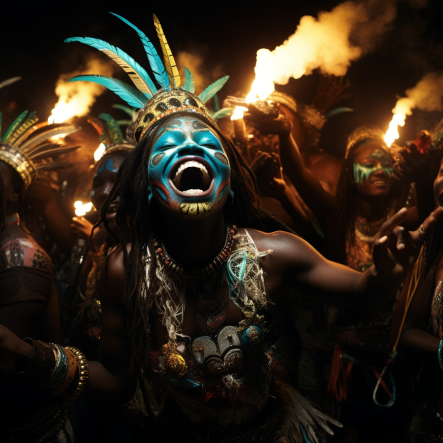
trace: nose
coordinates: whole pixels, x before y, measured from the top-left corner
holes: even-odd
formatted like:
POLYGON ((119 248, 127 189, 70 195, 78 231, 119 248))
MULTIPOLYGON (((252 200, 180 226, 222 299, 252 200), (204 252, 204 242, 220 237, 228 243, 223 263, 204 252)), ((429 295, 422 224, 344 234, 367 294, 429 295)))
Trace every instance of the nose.
POLYGON ((180 147, 179 156, 183 156, 192 155, 203 156, 204 152, 204 151, 199 145, 194 142, 190 140, 188 141, 187 141, 186 145, 181 148, 180 147))

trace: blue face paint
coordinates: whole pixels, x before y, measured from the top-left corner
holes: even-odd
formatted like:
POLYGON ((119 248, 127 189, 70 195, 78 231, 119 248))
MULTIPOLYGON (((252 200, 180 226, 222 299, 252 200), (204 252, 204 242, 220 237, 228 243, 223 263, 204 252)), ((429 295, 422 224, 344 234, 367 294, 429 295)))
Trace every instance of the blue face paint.
POLYGON ((148 170, 148 176, 150 187, 157 202, 170 211, 189 217, 203 217, 214 211, 223 205, 230 189, 230 169, 229 162, 220 141, 211 128, 199 120, 187 117, 175 119, 168 122, 157 134, 151 154, 148 170))
POLYGON ((356 184, 362 183, 368 180, 372 174, 379 171, 383 171, 389 178, 393 173, 392 162, 388 155, 381 149, 378 149, 373 152, 368 160, 363 162, 363 164, 357 163, 353 163, 354 180, 356 184))

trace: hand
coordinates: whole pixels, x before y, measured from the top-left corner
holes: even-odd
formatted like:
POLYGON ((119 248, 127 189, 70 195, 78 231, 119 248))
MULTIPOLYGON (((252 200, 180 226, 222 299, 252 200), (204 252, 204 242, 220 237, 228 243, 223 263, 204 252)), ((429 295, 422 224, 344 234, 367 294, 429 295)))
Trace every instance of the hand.
POLYGON ((428 155, 419 152, 416 145, 411 142, 407 142, 405 147, 399 151, 399 160, 393 165, 393 177, 402 182, 408 183, 415 182, 426 176, 427 171, 429 170, 428 165, 428 155))
POLYGON ((284 115, 280 115, 276 118, 272 118, 265 115, 259 115, 248 113, 244 113, 244 120, 257 130, 264 135, 274 134, 281 135, 290 135, 292 128, 292 123, 284 115))
POLYGON ((279 199, 286 190, 286 184, 283 178, 279 156, 275 153, 271 154, 259 151, 256 156, 250 167, 256 176, 258 188, 263 195, 279 199))
POLYGON ((406 218, 407 209, 403 208, 396 214, 385 222, 381 227, 375 238, 373 255, 374 263, 378 276, 399 279, 404 278, 414 264, 424 243, 429 237, 443 213, 443 207, 439 207, 433 212, 428 217, 416 231, 410 231, 398 225, 406 218))
POLYGON ((30 363, 33 357, 33 349, 31 345, 25 342, 4 326, 0 324, 0 367, 9 369, 26 368, 30 363))
POLYGON ((89 240, 92 230, 93 224, 83 217, 73 217, 70 225, 71 237, 83 239, 85 240, 89 240))

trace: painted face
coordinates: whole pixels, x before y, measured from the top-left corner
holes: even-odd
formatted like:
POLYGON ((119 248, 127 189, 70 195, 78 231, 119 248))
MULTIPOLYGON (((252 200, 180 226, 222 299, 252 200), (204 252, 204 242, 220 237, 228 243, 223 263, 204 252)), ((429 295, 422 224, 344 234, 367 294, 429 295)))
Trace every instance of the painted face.
POLYGON ((200 120, 190 117, 184 117, 171 120, 163 127, 159 131, 155 138, 149 164, 148 173, 150 188, 156 201, 166 212, 188 218, 204 217, 215 212, 223 206, 230 190, 230 165, 221 143, 213 130, 200 120))
POLYGON ((123 160, 122 155, 110 154, 104 156, 100 161, 97 167, 93 180, 91 194, 91 201, 96 209, 99 211, 102 205, 108 196, 115 182, 118 170, 123 160))
POLYGON ((387 195, 391 189, 392 183, 391 175, 393 171, 392 166, 392 159, 388 153, 376 142, 372 142, 361 146, 355 151, 354 156, 353 170, 354 174, 354 181, 358 192, 363 194, 372 196, 383 195, 387 195))

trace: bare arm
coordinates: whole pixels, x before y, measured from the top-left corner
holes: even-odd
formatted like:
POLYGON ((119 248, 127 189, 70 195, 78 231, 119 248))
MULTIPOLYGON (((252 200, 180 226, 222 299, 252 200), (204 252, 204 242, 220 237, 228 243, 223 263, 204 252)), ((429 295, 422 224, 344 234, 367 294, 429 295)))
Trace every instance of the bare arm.
POLYGON ((303 287, 313 295, 320 297, 325 301, 355 310, 374 311, 381 307, 393 297, 399 284, 414 264, 426 236, 432 231, 443 212, 443 208, 439 208, 428 217, 423 224, 423 233, 419 230, 412 232, 398 226, 404 220, 407 210, 403 209, 384 223, 376 237, 374 248, 374 265, 362 274, 344 266, 328 261, 305 242, 295 236, 285 233, 276 233, 269 235, 265 235, 259 243, 259 249, 274 249, 268 263, 264 260, 265 270, 272 285, 277 286, 272 280, 274 273, 279 280, 285 281, 290 285, 303 287))
POLYGON ((279 142, 280 155, 284 171, 288 176, 305 202, 318 218, 323 218, 331 209, 335 200, 333 196, 324 190, 317 178, 305 166, 300 152, 291 132, 292 124, 282 114, 276 119, 268 120, 270 119, 262 120, 248 114, 246 114, 245 119, 258 130, 265 134, 279 134, 279 142))

